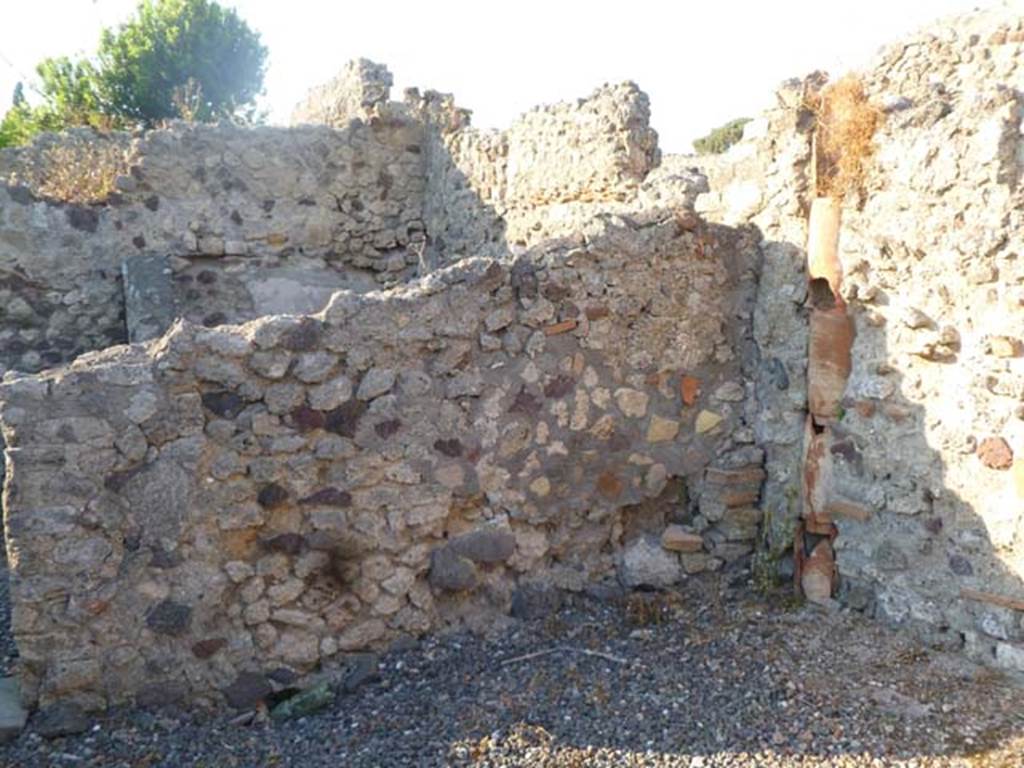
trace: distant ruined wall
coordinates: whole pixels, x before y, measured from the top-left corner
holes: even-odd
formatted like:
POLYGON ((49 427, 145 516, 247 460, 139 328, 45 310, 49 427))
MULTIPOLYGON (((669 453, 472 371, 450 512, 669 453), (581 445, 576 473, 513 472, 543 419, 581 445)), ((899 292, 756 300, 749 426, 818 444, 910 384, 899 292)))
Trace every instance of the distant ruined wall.
POLYGON ((154 277, 166 276, 173 305, 154 308, 167 315, 158 335, 176 315, 207 325, 241 321, 270 312, 315 311, 323 307, 333 290, 342 287, 369 289, 409 275, 417 263, 405 246, 423 231, 424 168, 420 154, 421 128, 413 123, 374 125, 354 124, 342 130, 211 127, 177 125, 136 138, 131 172, 117 180, 118 191, 103 205, 70 205, 37 199, 29 187, 0 187, 0 284, 19 293, 0 308, 3 340, 0 367, 32 371, 72 359, 82 352, 126 341, 120 281, 123 266, 141 258, 159 261, 154 277))
MULTIPOLYGON (((178 316, 211 327, 275 313, 318 311, 339 288, 367 291, 401 282, 461 257, 508 254, 507 229, 521 247, 559 235, 576 235, 583 223, 617 203, 623 211, 635 209, 638 189, 659 158, 646 97, 633 84, 603 87, 586 99, 531 111, 505 132, 480 132, 468 126, 468 113, 443 94, 409 92, 404 103, 388 102, 392 75, 384 67, 362 60, 350 63, 336 80, 313 91, 293 116, 298 123, 326 123, 287 129, 177 124, 136 136, 117 133, 101 139, 87 131, 73 131, 72 139, 119 145, 131 160, 108 199, 93 205, 73 205, 45 199, 36 184, 63 141, 47 134, 28 147, 0 152, 0 177, 10 182, 0 189, 0 290, 11 292, 0 309, 0 370, 36 371, 71 360, 84 351, 157 336, 178 316)), ((661 209, 692 200, 693 177, 681 179, 679 199, 653 201, 661 209)))
POLYGON ((413 119, 426 127, 425 150, 427 170, 426 218, 431 258, 439 263, 485 253, 499 255, 555 237, 579 237, 581 228, 598 213, 635 211, 645 179, 661 162, 656 133, 650 126, 649 98, 633 83, 601 86, 586 98, 536 108, 525 113, 503 131, 479 130, 470 125, 470 112, 457 106, 451 94, 407 89, 402 102, 388 102, 391 78, 387 70, 365 61, 351 63, 335 80, 313 91, 291 116, 294 124, 325 123, 339 128, 351 120, 413 119))
POLYGON ((120 262, 117 251, 105 247, 80 226, 92 226, 92 210, 75 207, 56 206, 35 202, 25 190, 0 187, 0 373, 12 370, 33 372, 69 361, 86 351, 103 348, 126 341, 120 262))
POLYGON ((577 591, 614 581, 659 587, 750 554, 757 531, 761 457, 747 424, 747 387, 740 348, 749 343, 749 311, 756 282, 755 234, 668 217, 656 226, 609 226, 586 247, 539 247, 512 261, 472 259, 404 287, 368 294, 340 291, 320 315, 271 317, 211 330, 180 322, 160 340, 83 356, 70 366, 0 384, 0 418, 8 446, 7 531, 13 613, 23 691, 42 704, 68 698, 93 708, 128 699, 169 701, 191 692, 194 700, 245 705, 245 692, 281 666, 303 675, 338 655, 455 622, 479 627, 510 611, 526 616, 565 589, 577 591))
POLYGON ((353 120, 365 120, 388 102, 394 78, 386 66, 364 59, 358 59, 347 62, 337 76, 328 82, 310 89, 306 96, 294 109, 291 118, 292 125, 327 125, 341 129, 353 120))
MULTIPOLYGON (((813 494, 835 514, 839 534, 835 542, 842 602, 893 623, 916 628, 930 641, 946 647, 963 647, 975 658, 1016 671, 1024 671, 1024 473, 1024 277, 1020 180, 1024 157, 1021 132, 1024 36, 1021 18, 1002 9, 955 18, 887 49, 864 75, 871 96, 886 112, 863 197, 845 201, 841 231, 842 295, 854 320, 853 368, 836 421, 818 438, 824 450, 813 494)), ((809 199, 806 185, 777 184, 798 160, 807 178, 807 155, 787 150, 801 134, 779 122, 787 103, 794 122, 801 125, 799 101, 792 88, 781 91, 779 109, 748 125, 745 141, 705 165, 712 191, 697 203, 712 220, 758 223, 769 244, 785 228, 789 242, 803 245, 800 229, 809 199)), ((779 291, 768 282, 779 269, 766 249, 755 334, 760 342, 779 331, 775 346, 789 349, 788 373, 799 365, 798 348, 778 341, 788 326, 774 327, 806 293, 795 278, 779 291)), ((760 431, 767 452, 766 517, 782 504, 774 495, 771 433, 760 431)), ((787 420, 795 431, 803 415, 795 413, 787 420)))
MULTIPOLYGON (((178 316, 209 327, 274 313, 315 312, 322 308, 336 289, 368 290, 406 279, 417 271, 418 260, 408 243, 423 238, 424 166, 421 153, 422 127, 407 120, 371 126, 357 122, 338 130, 316 127, 293 129, 174 125, 133 138, 120 133, 103 140, 130 147, 131 165, 106 202, 91 205, 63 203, 42 199, 36 186, 40 170, 67 158, 50 154, 60 138, 47 135, 25 149, 0 151, 0 177, 26 180, 26 184, 0 185, 0 376, 7 370, 33 372, 71 361, 84 352, 160 336, 178 316)), ((76 131, 71 138, 95 140, 89 131, 76 131)))

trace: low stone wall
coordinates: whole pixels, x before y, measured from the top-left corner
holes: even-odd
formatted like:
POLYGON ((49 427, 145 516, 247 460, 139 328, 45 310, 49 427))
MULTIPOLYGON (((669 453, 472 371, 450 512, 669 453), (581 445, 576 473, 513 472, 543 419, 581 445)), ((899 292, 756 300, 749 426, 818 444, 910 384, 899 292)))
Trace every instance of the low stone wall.
POLYGON ((507 256, 506 228, 511 221, 519 249, 557 235, 579 238, 596 214, 650 208, 689 207, 698 187, 692 174, 658 185, 659 192, 640 201, 637 192, 657 157, 656 137, 649 127, 646 97, 633 85, 601 88, 586 100, 534 110, 506 132, 480 132, 468 126, 468 114, 444 94, 409 92, 404 103, 389 102, 391 76, 385 67, 361 59, 348 65, 335 80, 313 91, 294 117, 305 126, 291 129, 177 125, 137 135, 76 130, 64 135, 43 135, 27 147, 0 152, 0 270, 0 376, 7 370, 34 372, 73 360, 82 353, 125 342, 157 338, 180 316, 206 328, 245 321, 264 314, 319 312, 336 290, 370 291, 405 281, 465 256, 507 256), (73 181, 76 194, 91 192, 86 203, 70 204, 53 198, 73 181), (509 146, 519 162, 513 194, 507 195, 509 146), (533 205, 543 200, 562 200, 551 214, 533 205), (568 167, 561 161, 568 152, 581 159, 568 167))
POLYGON ((168 700, 183 695, 244 706, 272 673, 305 674, 340 653, 377 646, 451 622, 480 625, 513 609, 522 615, 568 591, 616 580, 629 586, 662 586, 750 553, 757 530, 761 455, 745 422, 747 395, 742 354, 750 326, 734 320, 751 303, 756 277, 754 234, 668 218, 656 226, 608 228, 585 249, 539 248, 513 261, 471 260, 385 293, 339 293, 320 315, 272 317, 211 330, 180 322, 160 341, 82 356, 72 366, 0 385, 1 416, 9 461, 5 499, 13 617, 23 691, 35 702, 71 699, 93 708, 132 698, 168 700))

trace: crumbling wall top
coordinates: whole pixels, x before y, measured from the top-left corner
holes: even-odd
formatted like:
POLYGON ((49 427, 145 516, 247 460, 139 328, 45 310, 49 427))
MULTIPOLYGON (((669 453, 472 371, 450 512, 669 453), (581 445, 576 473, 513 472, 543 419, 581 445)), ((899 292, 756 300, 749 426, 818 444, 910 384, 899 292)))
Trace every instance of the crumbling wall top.
POLYGON ((340 128, 353 119, 364 119, 375 113, 388 103, 394 78, 385 65, 361 58, 348 62, 335 78, 320 86, 311 89, 306 98, 294 109, 291 121, 293 125, 307 124, 325 124, 340 128))

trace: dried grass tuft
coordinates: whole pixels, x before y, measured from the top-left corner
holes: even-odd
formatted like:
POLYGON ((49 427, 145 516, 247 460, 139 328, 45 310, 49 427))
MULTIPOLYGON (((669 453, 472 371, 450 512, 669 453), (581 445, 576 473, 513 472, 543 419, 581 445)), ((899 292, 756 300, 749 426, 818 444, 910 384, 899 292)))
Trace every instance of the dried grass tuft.
POLYGON ((808 106, 816 118, 815 140, 816 178, 816 191, 819 196, 829 196, 840 199, 849 194, 861 191, 869 162, 875 150, 874 136, 882 121, 882 111, 869 102, 863 82, 859 76, 850 74, 827 86, 809 99, 808 106))
POLYGON ((93 139, 67 133, 47 146, 40 147, 37 151, 25 153, 15 172, 11 173, 8 183, 24 185, 39 198, 78 204, 94 204, 106 202, 116 190, 116 178, 129 174, 133 159, 132 152, 122 143, 97 137, 93 139))

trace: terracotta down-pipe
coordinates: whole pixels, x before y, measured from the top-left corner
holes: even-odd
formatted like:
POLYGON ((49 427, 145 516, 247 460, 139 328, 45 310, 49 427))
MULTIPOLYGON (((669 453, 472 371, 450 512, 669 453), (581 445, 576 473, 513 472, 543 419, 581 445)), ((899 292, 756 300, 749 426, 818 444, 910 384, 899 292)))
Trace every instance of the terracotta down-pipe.
POLYGON ((851 354, 855 330, 840 291, 843 270, 837 253, 841 218, 840 200, 824 197, 813 200, 808 222, 807 263, 810 313, 807 380, 808 390, 808 416, 804 443, 802 483, 802 518, 798 526, 794 548, 796 564, 796 584, 808 600, 818 603, 829 603, 836 584, 836 572, 833 545, 837 530, 829 515, 827 503, 831 481, 830 451, 831 427, 841 416, 841 403, 852 368, 851 354))

